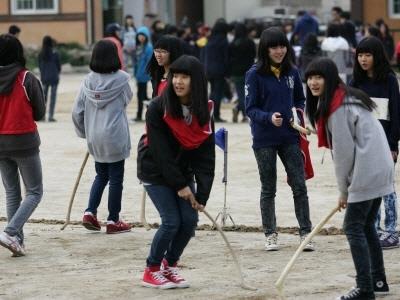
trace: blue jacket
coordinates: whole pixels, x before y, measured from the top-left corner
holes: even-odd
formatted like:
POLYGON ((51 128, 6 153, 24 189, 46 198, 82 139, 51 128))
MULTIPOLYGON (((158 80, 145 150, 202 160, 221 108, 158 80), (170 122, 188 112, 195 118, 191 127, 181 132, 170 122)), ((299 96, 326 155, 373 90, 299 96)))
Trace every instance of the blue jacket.
POLYGON ((300 44, 301 45, 303 45, 306 36, 311 33, 318 35, 318 28, 319 26, 317 20, 313 17, 307 13, 305 13, 298 21, 295 26, 293 34, 298 36, 300 44))
POLYGON ((387 80, 383 82, 376 83, 368 79, 360 83, 357 83, 352 80, 349 85, 358 88, 362 90, 370 97, 374 100, 374 98, 383 98, 388 99, 389 120, 379 120, 385 132, 391 151, 398 151, 398 144, 400 137, 400 95, 398 82, 396 76, 393 74, 389 74, 387 80))
POLYGON ((134 75, 137 81, 137 82, 144 83, 148 82, 151 78, 146 69, 147 65, 151 58, 153 54, 153 48, 150 37, 150 32, 148 28, 143 26, 138 29, 136 36, 142 34, 146 36, 148 41, 145 45, 136 44, 136 62, 134 70, 134 75))
POLYGON ((299 142, 299 133, 291 127, 290 122, 292 115, 292 107, 304 109, 305 99, 302 85, 299 73, 297 69, 293 68, 285 75, 281 74, 279 79, 273 75, 262 75, 257 72, 256 65, 253 65, 246 74, 245 87, 246 98, 245 99, 245 105, 246 113, 251 120, 250 124, 253 140, 253 148, 256 149, 287 144, 294 144, 299 142), (278 111, 283 119, 283 123, 281 127, 277 127, 272 124, 271 116, 278 111))
POLYGON ((48 59, 46 59, 40 55, 39 56, 39 65, 41 80, 42 83, 45 84, 53 85, 58 84, 59 80, 59 75, 61 71, 61 67, 59 55, 56 51, 53 51, 48 59))

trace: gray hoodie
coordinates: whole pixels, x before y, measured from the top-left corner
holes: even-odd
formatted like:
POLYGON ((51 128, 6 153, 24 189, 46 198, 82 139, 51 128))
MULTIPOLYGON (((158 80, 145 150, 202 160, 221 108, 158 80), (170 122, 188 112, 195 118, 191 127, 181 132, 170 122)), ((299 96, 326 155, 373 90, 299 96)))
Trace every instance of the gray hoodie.
POLYGON ((343 105, 339 108, 329 117, 327 128, 331 138, 336 176, 339 190, 342 196, 347 196, 349 203, 359 202, 374 199, 394 192, 394 165, 390 150, 383 128, 373 114, 364 107, 361 101, 352 97, 345 97, 343 105))
POLYGON ((130 154, 131 145, 129 127, 126 112, 126 107, 129 103, 133 95, 129 84, 130 76, 125 72, 120 70, 116 72, 108 74, 101 74, 92 72, 87 75, 80 90, 78 97, 75 101, 72 113, 72 117, 77 135, 87 139, 89 153, 93 156, 96 162, 109 163, 115 162, 126 159, 130 154))

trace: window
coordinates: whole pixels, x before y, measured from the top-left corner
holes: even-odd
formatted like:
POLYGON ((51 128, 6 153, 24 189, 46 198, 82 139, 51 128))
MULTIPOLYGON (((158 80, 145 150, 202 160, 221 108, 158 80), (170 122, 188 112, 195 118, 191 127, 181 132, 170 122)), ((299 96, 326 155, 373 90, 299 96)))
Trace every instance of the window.
POLYGON ((16 15, 35 14, 54 14, 58 13, 58 0, 12 0, 11 5, 12 14, 16 15))
POLYGON ((388 3, 389 12, 389 16, 393 18, 400 18, 400 0, 389 0, 388 3))

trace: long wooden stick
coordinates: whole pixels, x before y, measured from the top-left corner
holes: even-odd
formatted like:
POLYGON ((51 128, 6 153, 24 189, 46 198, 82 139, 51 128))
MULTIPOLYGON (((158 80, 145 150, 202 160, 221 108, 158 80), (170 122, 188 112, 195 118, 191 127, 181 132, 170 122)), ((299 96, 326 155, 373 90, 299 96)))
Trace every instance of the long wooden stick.
POLYGON ((336 206, 326 217, 321 220, 315 228, 311 231, 300 245, 291 259, 287 264, 280 276, 278 280, 276 281, 275 286, 277 288, 280 299, 284 299, 283 290, 284 282, 287 276, 294 264, 296 260, 305 247, 311 240, 322 228, 329 220, 339 209, 339 206, 336 206))
POLYGON ((70 221, 70 217, 73 203, 78 186, 84 169, 89 156, 89 152, 86 152, 85 156, 83 161, 77 178, 75 183, 73 191, 71 196, 67 213, 66 218, 66 220, 64 224, 61 228, 61 230, 64 230, 66 228, 70 221))
POLYGON ((146 191, 144 187, 143 189, 142 197, 141 201, 141 205, 140 220, 142 224, 145 228, 147 231, 151 229, 151 227, 147 222, 145 214, 145 209, 146 195, 146 191))
POLYGON ((218 231, 221 235, 227 246, 233 258, 234 262, 235 265, 239 274, 240 280, 241 281, 240 285, 243 289, 252 290, 256 290, 258 289, 247 285, 244 281, 244 279, 242 271, 240 266, 239 261, 227 238, 220 227, 209 214, 206 210, 203 210, 203 213, 210 219, 213 224, 213 225, 218 231))

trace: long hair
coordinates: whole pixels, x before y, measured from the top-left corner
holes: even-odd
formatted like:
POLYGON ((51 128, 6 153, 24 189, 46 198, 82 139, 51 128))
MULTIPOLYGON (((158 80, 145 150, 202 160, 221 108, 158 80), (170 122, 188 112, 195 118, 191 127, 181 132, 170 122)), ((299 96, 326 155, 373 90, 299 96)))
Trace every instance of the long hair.
POLYGON ((353 71, 353 78, 356 86, 364 81, 368 80, 367 72, 362 69, 358 60, 358 55, 361 53, 368 53, 372 54, 373 58, 373 75, 372 80, 375 82, 381 82, 386 81, 390 73, 395 74, 391 68, 386 52, 382 43, 379 39, 373 36, 369 36, 371 37, 364 38, 358 45, 356 49, 355 60, 353 71))
POLYGON ((312 126, 315 128, 315 125, 319 118, 327 118, 329 115, 330 105, 333 99, 334 94, 337 88, 340 87, 344 89, 347 95, 353 96, 361 101, 367 109, 371 111, 375 107, 375 103, 363 91, 346 86, 340 78, 338 72, 336 65, 330 58, 317 58, 310 63, 305 73, 306 80, 311 76, 318 75, 323 77, 324 81, 324 87, 323 94, 319 96, 313 96, 310 89, 307 84, 307 93, 306 110, 307 116, 312 126))
POLYGON ((201 126, 210 121, 210 114, 208 110, 207 82, 204 67, 196 57, 188 55, 183 55, 173 62, 170 67, 170 71, 168 77, 168 84, 161 97, 165 111, 174 118, 183 118, 182 109, 179 99, 174 90, 172 82, 173 75, 179 73, 189 75, 191 79, 190 88, 191 110, 192 114, 196 116, 201 126))
MULTIPOLYGON (((171 35, 164 35, 158 39, 153 48, 156 49, 161 49, 165 50, 169 52, 169 64, 173 63, 177 58, 181 56, 184 52, 182 41, 176 37, 171 35)), ((158 83, 160 82, 164 73, 164 66, 159 66, 155 57, 154 52, 147 66, 147 71, 155 82, 158 83)))
POLYGON ((43 39, 42 42, 42 47, 39 57, 44 60, 49 60, 53 51, 54 41, 50 36, 46 35, 43 39))
POLYGON ((23 47, 20 41, 14 36, 10 34, 2 34, 0 37, 0 66, 4 66, 9 65, 14 63, 18 63, 21 67, 25 68, 26 62, 24 55, 23 47))
POLYGON ((269 48, 279 46, 283 46, 287 48, 287 52, 281 64, 281 74, 287 74, 292 67, 291 47, 287 38, 283 31, 277 27, 271 27, 264 30, 261 35, 258 49, 257 70, 259 74, 269 75, 273 75, 271 68, 271 60, 269 56, 269 48))

